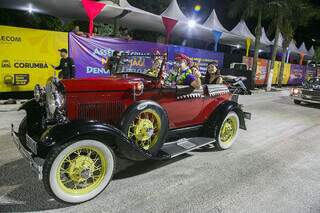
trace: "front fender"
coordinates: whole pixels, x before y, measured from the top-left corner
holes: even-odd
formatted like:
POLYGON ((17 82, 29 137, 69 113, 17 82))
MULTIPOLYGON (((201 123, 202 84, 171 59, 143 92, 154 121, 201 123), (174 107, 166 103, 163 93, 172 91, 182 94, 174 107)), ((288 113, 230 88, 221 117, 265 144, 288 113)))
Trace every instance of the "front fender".
POLYGON ((35 99, 31 99, 20 106, 18 110, 19 111, 23 110, 26 111, 26 115, 27 129, 28 133, 33 135, 34 133, 37 134, 41 133, 42 131, 42 116, 44 112, 45 114, 45 109, 41 106, 40 105, 35 99))
POLYGON ((116 128, 112 126, 107 124, 94 121, 73 121, 67 123, 54 126, 45 131, 42 135, 40 141, 45 148, 43 150, 49 151, 51 147, 61 145, 69 142, 77 138, 98 138, 107 145, 117 148, 117 151, 120 151, 123 156, 131 160, 139 161, 144 160, 151 158, 151 154, 143 150, 127 139, 121 131, 116 128))

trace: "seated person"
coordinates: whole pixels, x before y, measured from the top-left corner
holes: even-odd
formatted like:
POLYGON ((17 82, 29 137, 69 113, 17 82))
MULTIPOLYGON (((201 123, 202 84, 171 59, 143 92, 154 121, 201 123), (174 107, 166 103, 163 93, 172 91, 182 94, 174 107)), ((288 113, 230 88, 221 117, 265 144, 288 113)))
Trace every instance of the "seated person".
POLYGON ((205 77, 205 84, 223 84, 223 79, 220 74, 220 72, 217 67, 218 64, 215 62, 211 62, 208 64, 207 71, 205 77))
POLYGON ((178 71, 178 75, 176 79, 177 86, 178 85, 188 85, 194 88, 195 89, 200 89, 201 87, 201 76, 200 72, 196 72, 195 74, 195 76, 189 66, 191 65, 191 60, 186 55, 182 54, 177 54, 175 58, 175 61, 179 64, 177 65, 178 71))

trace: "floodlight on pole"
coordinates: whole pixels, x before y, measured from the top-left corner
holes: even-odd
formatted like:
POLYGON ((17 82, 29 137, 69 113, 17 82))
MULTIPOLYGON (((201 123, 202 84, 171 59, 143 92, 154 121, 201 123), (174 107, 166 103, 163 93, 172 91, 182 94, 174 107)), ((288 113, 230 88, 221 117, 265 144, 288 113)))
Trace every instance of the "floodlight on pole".
POLYGON ((189 28, 194 28, 196 24, 196 21, 194 20, 189 20, 188 23, 189 28))
POLYGON ((33 9, 32 4, 30 3, 28 8, 28 12, 31 14, 32 14, 34 10, 33 9))

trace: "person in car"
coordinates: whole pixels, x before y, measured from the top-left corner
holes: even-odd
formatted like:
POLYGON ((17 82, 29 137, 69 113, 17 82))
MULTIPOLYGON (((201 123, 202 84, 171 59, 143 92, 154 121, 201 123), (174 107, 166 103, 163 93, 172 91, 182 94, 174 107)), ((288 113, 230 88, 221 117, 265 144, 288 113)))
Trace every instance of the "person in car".
POLYGON ((223 79, 218 68, 216 67, 218 66, 217 62, 213 61, 208 64, 207 71, 205 76, 205 80, 204 83, 207 84, 223 84, 223 79))
POLYGON ((195 89, 200 89, 201 87, 201 76, 200 72, 196 72, 194 75, 190 68, 191 64, 192 63, 190 58, 187 56, 183 54, 177 54, 175 58, 176 64, 177 62, 177 67, 179 70, 178 75, 176 81, 177 85, 188 85, 194 88, 195 89))

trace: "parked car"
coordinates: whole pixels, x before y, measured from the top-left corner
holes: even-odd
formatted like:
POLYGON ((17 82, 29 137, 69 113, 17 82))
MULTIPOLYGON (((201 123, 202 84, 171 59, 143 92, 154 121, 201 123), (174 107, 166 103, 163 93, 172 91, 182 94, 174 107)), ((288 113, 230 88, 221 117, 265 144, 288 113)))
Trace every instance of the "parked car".
POLYGON ((290 95, 292 99, 293 99, 295 104, 301 104, 302 102, 309 103, 313 103, 320 104, 320 78, 318 77, 314 78, 312 78, 304 83, 302 88, 292 88, 290 92, 290 95))
POLYGON ((202 90, 192 90, 187 86, 181 86, 165 85, 162 77, 165 70, 165 57, 162 58, 162 65, 155 70, 154 58, 150 56, 131 56, 125 55, 121 59, 114 76, 103 78, 54 81, 42 89, 38 85, 35 89, 35 98, 24 104, 19 110, 26 110, 26 116, 21 123, 17 134, 12 128, 14 142, 43 182, 48 193, 59 201, 76 204, 87 201, 98 195, 110 182, 115 169, 116 157, 122 157, 135 161, 141 161, 149 159, 160 160, 166 160, 206 145, 212 144, 219 150, 229 149, 236 140, 240 128, 246 130, 245 118, 250 118, 250 113, 243 112, 242 106, 235 102, 233 96, 225 85, 204 85, 202 90))

